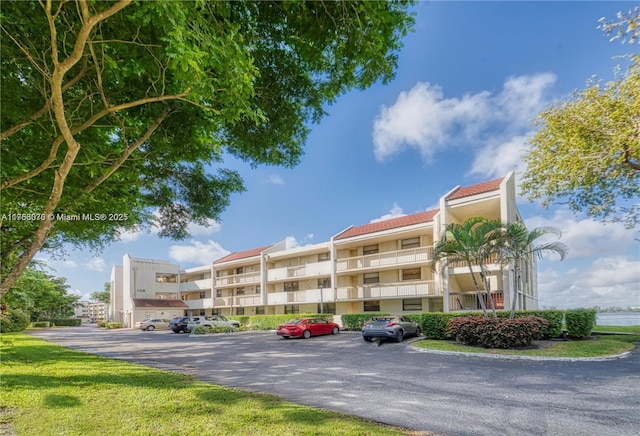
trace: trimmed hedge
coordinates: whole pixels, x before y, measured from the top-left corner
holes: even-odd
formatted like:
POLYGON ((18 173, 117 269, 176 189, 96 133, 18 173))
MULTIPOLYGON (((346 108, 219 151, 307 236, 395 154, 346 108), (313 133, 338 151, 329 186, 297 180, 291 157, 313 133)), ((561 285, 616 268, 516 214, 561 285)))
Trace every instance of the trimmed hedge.
POLYGON ((505 349, 515 347, 528 346, 533 340, 541 338, 541 332, 547 322, 540 317, 532 316, 511 319, 502 317, 494 318, 484 318, 476 316, 474 317, 458 317, 450 320, 446 330, 446 335, 452 337, 458 342, 468 345, 505 349))
POLYGON ((428 312, 420 314, 419 313, 420 320, 414 319, 419 315, 412 315, 412 318, 419 323, 423 334, 427 339, 443 340, 447 339, 446 332, 447 324, 451 319, 463 317, 477 317, 478 313, 472 312, 444 313, 440 312, 428 312))
POLYGON ((35 322, 31 322, 31 327, 34 328, 47 328, 51 326, 51 323, 48 321, 39 321, 35 322))
POLYGON ((257 315, 248 317, 247 328, 251 330, 276 330, 279 325, 293 319, 310 317, 319 318, 323 318, 330 321, 334 318, 332 314, 279 314, 275 315, 257 315))
POLYGON ((114 329, 123 328, 123 324, 119 322, 106 322, 105 325, 106 329, 114 329))
POLYGON ((47 319, 41 319, 38 321, 47 321, 51 323, 51 325, 54 325, 59 327, 62 326, 81 326, 82 320, 78 318, 51 318, 47 319))
POLYGON ((391 315, 388 313, 358 313, 356 314, 345 314, 341 315, 343 330, 358 331, 362 330, 363 323, 374 317, 378 316, 382 316, 391 315))
POLYGON ((567 332, 568 336, 574 338, 582 338, 590 336, 592 330, 596 323, 596 309, 574 309, 572 310, 567 310, 565 313, 567 332))
POLYGON ((207 334, 210 330, 211 329, 207 326, 203 325, 198 325, 191 329, 190 333, 196 335, 202 335, 207 334))
POLYGON ((0 315, 0 333, 18 332, 25 330, 30 324, 30 316, 22 311, 15 309, 8 309, 0 315))

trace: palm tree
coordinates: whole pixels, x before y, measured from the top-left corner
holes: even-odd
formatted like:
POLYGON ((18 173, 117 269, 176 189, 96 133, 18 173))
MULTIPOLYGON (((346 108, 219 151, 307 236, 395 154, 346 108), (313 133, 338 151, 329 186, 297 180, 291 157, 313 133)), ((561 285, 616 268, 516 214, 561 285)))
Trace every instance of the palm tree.
MULTIPOLYGON (((496 315, 495 305, 489 289, 486 265, 498 246, 502 235, 502 224, 497 220, 491 220, 481 217, 471 217, 461 224, 453 223, 447 225, 441 240, 435 245, 433 260, 434 267, 438 262, 443 261, 443 266, 448 266, 453 263, 465 263, 469 269, 477 296, 482 292, 474 270, 474 266, 479 267, 480 271, 480 278, 495 318, 496 315)), ((487 310, 483 298, 478 298, 485 318, 487 317, 487 310)))
POLYGON ((511 301, 511 307, 510 318, 514 318, 516 302, 519 289, 520 273, 522 265, 530 256, 535 256, 540 259, 545 254, 549 252, 554 252, 560 255, 561 261, 565 258, 568 252, 568 247, 563 243, 557 241, 544 243, 535 247, 534 242, 541 237, 547 235, 554 235, 559 239, 561 236, 561 232, 557 227, 545 226, 536 228, 529 232, 523 222, 517 222, 508 223, 503 226, 502 237, 498 245, 498 254, 500 262, 504 265, 513 265, 514 279, 513 295, 511 301))

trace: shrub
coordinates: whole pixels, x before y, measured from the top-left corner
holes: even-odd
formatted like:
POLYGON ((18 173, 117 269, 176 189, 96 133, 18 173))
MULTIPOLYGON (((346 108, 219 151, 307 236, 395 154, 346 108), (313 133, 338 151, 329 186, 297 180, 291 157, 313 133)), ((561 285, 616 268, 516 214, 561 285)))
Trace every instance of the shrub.
POLYGON ((123 328, 123 324, 119 322, 106 322, 105 325, 106 329, 114 329, 123 328))
POLYGON ((218 327, 214 327, 213 330, 214 333, 231 333, 239 331, 239 328, 232 326, 222 326, 218 327))
POLYGON ((389 313, 360 313, 356 314, 345 314, 341 316, 343 329, 353 331, 360 331, 364 323, 373 317, 389 315, 389 313))
POLYGON ((17 332, 25 330, 30 324, 30 319, 29 315, 17 309, 13 309, 9 308, 0 315, 0 333, 17 332))
POLYGON ((545 320, 539 317, 531 316, 511 319, 505 318, 485 318, 477 317, 458 317, 450 320, 446 329, 446 334, 462 344, 483 346, 489 348, 507 348, 525 346, 529 345, 531 341, 539 337, 542 330, 546 324, 545 320))
POLYGON ((333 314, 279 314, 277 315, 257 315, 248 317, 248 328, 252 330, 275 330, 279 325, 292 319, 310 317, 325 318, 323 319, 333 320, 333 314))
POLYGON ((469 313, 465 312, 455 313, 429 312, 420 314, 421 315, 419 323, 424 336, 428 339, 442 340, 447 339, 446 330, 449 321, 454 318, 463 317, 477 316, 477 313, 469 313))
POLYGON ((566 310, 565 316, 568 336, 574 338, 582 338, 590 336, 593 328, 596 322, 596 310, 592 309, 574 309, 572 310, 566 310))
POLYGON ((97 324, 98 327, 106 327, 106 323, 108 322, 105 321, 98 321, 97 324))
POLYGON ((52 325, 59 326, 80 326, 82 322, 82 320, 78 318, 50 318, 46 319, 41 319, 38 321, 49 321, 52 325))
POLYGON ((50 322, 48 321, 39 321, 35 322, 32 322, 31 325, 32 328, 46 328, 50 327, 50 322))
POLYGON ((208 326, 203 325, 199 325, 194 327, 191 329, 191 334, 197 335, 201 335, 206 334, 211 330, 208 326))

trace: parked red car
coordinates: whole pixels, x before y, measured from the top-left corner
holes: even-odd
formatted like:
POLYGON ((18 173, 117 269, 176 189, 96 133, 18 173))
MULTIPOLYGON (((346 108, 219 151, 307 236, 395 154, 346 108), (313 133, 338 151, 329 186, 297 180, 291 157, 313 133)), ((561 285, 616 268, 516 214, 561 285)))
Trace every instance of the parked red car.
POLYGON ((321 318, 301 318, 299 319, 294 319, 278 326, 277 335, 287 339, 294 337, 302 337, 306 339, 312 336, 332 334, 338 334, 340 330, 339 325, 321 318))

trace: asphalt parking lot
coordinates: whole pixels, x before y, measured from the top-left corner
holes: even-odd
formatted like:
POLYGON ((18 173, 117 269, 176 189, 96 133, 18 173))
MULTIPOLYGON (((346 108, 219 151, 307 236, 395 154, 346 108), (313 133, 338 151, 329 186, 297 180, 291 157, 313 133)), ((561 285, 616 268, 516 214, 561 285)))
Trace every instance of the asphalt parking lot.
POLYGON ((423 353, 412 348, 410 342, 377 344, 364 342, 358 333, 343 332, 338 335, 286 340, 280 338, 273 332, 244 332, 196 337, 167 331, 105 330, 90 326, 76 328, 29 331, 31 335, 71 348, 164 369, 187 373, 201 380, 221 385, 277 395, 292 402, 333 410, 389 424, 447 435, 640 435, 640 353, 634 352, 627 358, 601 362, 535 361, 509 360, 423 353))

